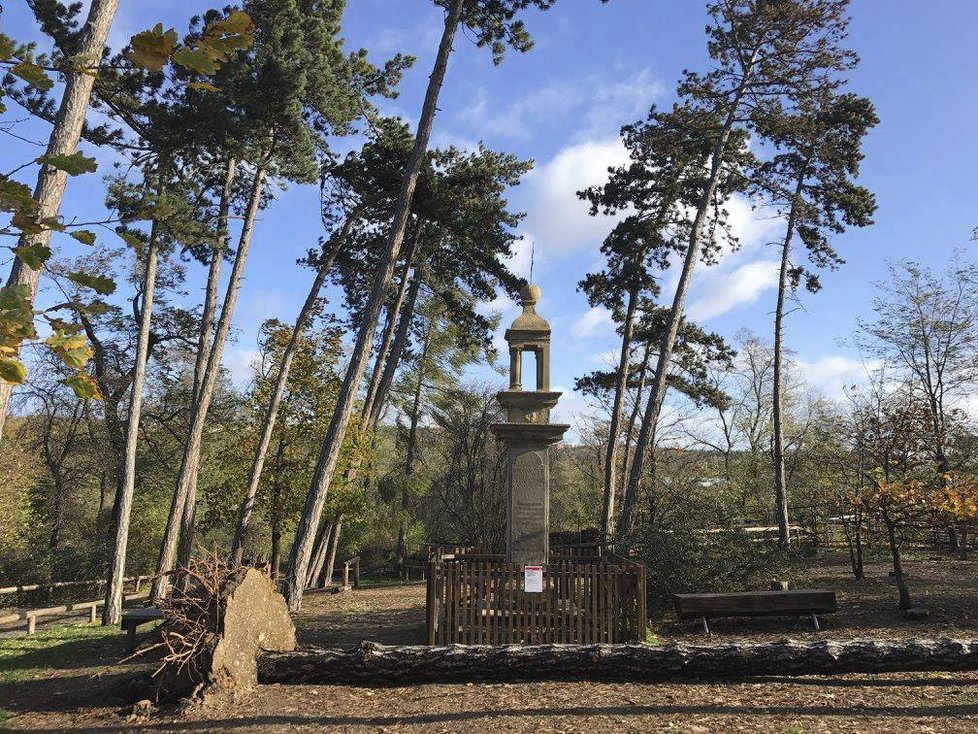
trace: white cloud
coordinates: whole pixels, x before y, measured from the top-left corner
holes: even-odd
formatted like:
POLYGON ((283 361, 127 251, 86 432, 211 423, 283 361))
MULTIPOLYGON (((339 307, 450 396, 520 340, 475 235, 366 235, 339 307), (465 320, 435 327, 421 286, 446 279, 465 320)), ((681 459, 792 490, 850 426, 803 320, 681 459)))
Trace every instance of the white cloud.
POLYGON ((254 349, 245 349, 237 347, 230 347, 225 350, 222 361, 222 367, 226 369, 232 382, 238 387, 242 387, 248 384, 254 375, 254 369, 259 363, 261 357, 259 352, 254 349))
POLYGON ((842 355, 825 355, 813 361, 794 358, 794 363, 802 374, 806 383, 831 398, 836 399, 843 398, 846 386, 864 384, 869 374, 882 365, 878 360, 863 360, 842 355))
POLYGON ((511 138, 530 139, 541 131, 555 124, 564 124, 569 120, 576 121, 577 138, 588 138, 605 134, 621 125, 645 114, 655 98, 665 89, 648 68, 621 77, 611 82, 606 74, 555 80, 504 103, 494 105, 485 87, 478 89, 471 104, 457 118, 484 133, 511 138))
POLYGON ((614 332, 614 324, 609 309, 600 306, 591 308, 575 321, 571 329, 572 336, 579 338, 584 338, 608 334, 614 332))
POLYGON ((552 159, 532 171, 524 179, 521 204, 528 214, 521 228, 530 233, 538 244, 538 255, 568 254, 588 246, 596 249, 607 234, 615 219, 603 216, 591 217, 588 212, 589 205, 577 197, 577 191, 607 182, 609 167, 620 165, 627 161, 628 154, 618 139, 587 141, 564 148, 552 159))
POLYGON ((704 276, 698 284, 697 295, 692 301, 686 311, 693 320, 703 321, 718 317, 741 305, 754 303, 763 292, 777 285, 779 262, 771 260, 757 260, 740 266, 728 272, 715 270, 702 272, 704 276))

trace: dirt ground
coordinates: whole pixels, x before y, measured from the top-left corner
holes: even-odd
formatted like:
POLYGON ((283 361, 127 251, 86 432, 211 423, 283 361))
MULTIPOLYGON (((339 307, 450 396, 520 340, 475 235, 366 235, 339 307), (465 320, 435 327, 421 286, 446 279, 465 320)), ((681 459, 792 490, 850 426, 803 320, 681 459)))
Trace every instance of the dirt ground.
MULTIPOLYGON (((652 684, 587 682, 437 685, 394 688, 294 685, 268 685, 234 700, 216 697, 179 712, 134 709, 125 681, 136 670, 132 664, 106 668, 121 657, 124 642, 119 634, 55 647, 39 676, 0 686, 0 706, 9 716, 0 726, 32 731, 227 731, 260 732, 310 731, 371 732, 690 732, 978 732, 978 673, 919 673, 698 681, 652 684)), ((884 564, 870 564, 866 582, 851 583, 841 562, 815 569, 804 585, 834 587, 839 593, 840 613, 825 618, 822 632, 812 632, 802 620, 772 619, 741 622, 717 621, 713 626, 717 641, 797 638, 978 636, 978 563, 924 558, 911 563, 911 589, 931 612, 930 620, 906 623, 894 609, 895 592, 884 564)), ((300 643, 345 647, 367 639, 388 643, 418 643, 423 633, 423 586, 415 585, 370 588, 338 595, 309 594, 298 619, 300 643)), ((678 623, 666 616, 653 625, 659 641, 705 638, 695 623, 678 623)))

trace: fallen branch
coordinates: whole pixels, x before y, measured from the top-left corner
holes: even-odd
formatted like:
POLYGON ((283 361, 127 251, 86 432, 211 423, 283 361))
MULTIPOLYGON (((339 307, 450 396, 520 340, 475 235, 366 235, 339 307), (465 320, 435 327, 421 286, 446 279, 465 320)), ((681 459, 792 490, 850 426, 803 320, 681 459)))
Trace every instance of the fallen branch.
POLYGON ((262 653, 258 663, 260 683, 394 684, 434 682, 588 679, 655 680, 685 678, 897 672, 918 670, 951 671, 978 669, 978 640, 941 639, 890 640, 866 639, 859 640, 802 642, 789 640, 767 643, 632 645, 448 646, 388 646, 368 642, 349 650, 306 647, 287 653, 262 653))

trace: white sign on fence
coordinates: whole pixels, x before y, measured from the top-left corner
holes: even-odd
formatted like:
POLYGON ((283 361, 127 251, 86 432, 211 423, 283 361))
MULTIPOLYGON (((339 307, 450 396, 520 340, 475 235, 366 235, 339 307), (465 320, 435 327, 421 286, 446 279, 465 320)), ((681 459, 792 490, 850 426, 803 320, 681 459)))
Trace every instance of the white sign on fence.
POLYGON ((524 592, 539 593, 543 592, 543 567, 538 565, 534 566, 528 565, 524 567, 524 592))

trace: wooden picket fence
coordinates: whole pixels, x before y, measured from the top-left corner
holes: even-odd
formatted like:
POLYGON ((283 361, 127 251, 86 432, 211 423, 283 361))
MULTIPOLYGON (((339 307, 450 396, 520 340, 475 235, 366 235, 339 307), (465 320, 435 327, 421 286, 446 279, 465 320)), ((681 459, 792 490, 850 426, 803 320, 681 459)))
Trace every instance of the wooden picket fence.
POLYGON ((524 570, 521 565, 508 563, 495 557, 473 556, 431 562, 427 585, 427 639, 429 644, 478 644, 487 645, 563 643, 589 644, 645 641, 646 622, 645 572, 642 566, 614 555, 572 560, 556 559, 543 570, 543 593, 528 593, 523 590, 524 570))

